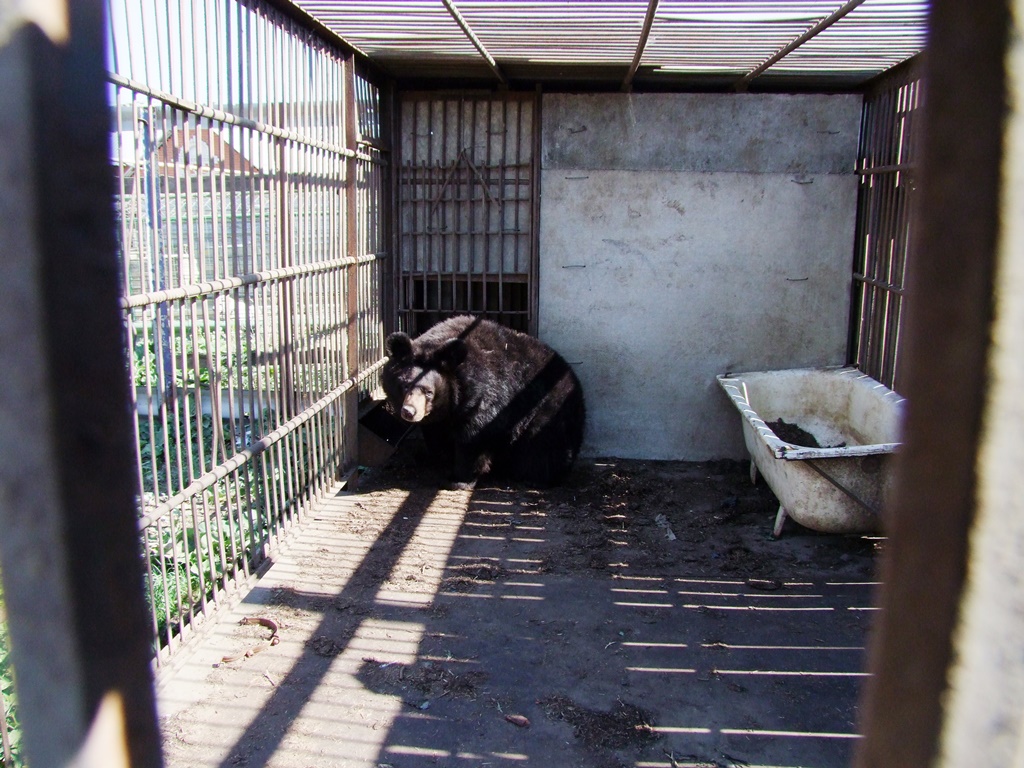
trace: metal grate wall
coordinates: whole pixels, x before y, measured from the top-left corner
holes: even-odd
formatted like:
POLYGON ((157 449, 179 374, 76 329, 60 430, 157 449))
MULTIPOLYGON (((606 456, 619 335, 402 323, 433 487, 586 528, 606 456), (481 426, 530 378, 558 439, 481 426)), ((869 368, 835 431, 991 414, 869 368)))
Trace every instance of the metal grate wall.
POLYGON ((386 259, 383 215, 389 153, 380 131, 381 90, 356 72, 354 59, 272 8, 246 0, 189 0, 170 4, 152 0, 110 0, 108 11, 112 156, 118 179, 117 213, 124 277, 123 300, 129 375, 135 385, 138 434, 139 523, 148 567, 146 587, 159 663, 172 653, 217 601, 260 567, 280 537, 354 465, 357 395, 372 387, 383 360, 381 297, 386 259))
POLYGON ((398 319, 402 328, 416 335, 446 317, 467 313, 485 316, 522 331, 536 333, 536 306, 537 136, 538 101, 534 93, 484 97, 405 94, 400 103, 399 232, 398 319))
POLYGON ((921 82, 915 62, 910 62, 881 79, 865 98, 857 172, 860 177, 857 234, 854 269, 850 351, 850 358, 863 371, 898 392, 900 380, 899 360, 905 272, 911 240, 911 211, 914 192, 915 138, 921 103, 921 82))

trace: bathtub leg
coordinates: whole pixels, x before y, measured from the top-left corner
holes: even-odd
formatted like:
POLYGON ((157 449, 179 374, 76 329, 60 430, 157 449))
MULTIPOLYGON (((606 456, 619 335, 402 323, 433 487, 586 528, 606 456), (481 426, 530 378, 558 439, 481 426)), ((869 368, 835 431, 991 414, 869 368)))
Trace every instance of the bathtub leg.
POLYGON ((757 466, 753 459, 751 459, 750 464, 750 478, 752 484, 756 485, 758 476, 758 471, 757 466))
POLYGON ((780 504, 777 514, 772 534, 773 538, 779 538, 781 534, 787 515, 785 508, 780 504))

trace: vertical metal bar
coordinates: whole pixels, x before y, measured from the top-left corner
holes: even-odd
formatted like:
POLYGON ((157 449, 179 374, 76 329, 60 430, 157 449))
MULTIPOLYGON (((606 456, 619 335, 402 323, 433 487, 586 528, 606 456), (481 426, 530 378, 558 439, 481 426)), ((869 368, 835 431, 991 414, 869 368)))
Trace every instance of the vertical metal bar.
MULTIPOLYGON (((511 226, 512 232, 511 236, 513 251, 513 271, 518 275, 522 274, 520 259, 520 238, 519 234, 520 222, 520 202, 521 198, 520 187, 522 179, 521 169, 522 161, 523 117, 525 110, 525 101, 521 98, 516 101, 517 110, 516 115, 516 128, 515 151, 513 163, 514 170, 512 200, 513 198, 513 214, 511 226)), ((518 308, 522 312, 522 307, 518 308)))
MULTIPOLYGON (((868 236, 865 226, 867 220, 866 209, 866 202, 870 187, 870 176, 861 172, 858 178, 858 192, 857 217, 853 265, 852 292, 847 351, 847 362, 860 361, 863 335, 861 325, 864 314, 864 282, 856 276, 864 274, 865 250, 864 242, 868 236)), ((872 102, 870 97, 865 97, 863 104, 857 158, 855 171, 863 171, 868 163, 863 150, 867 145, 867 139, 872 111, 872 102)))
MULTIPOLYGON (((232 415, 230 437, 233 452, 248 444, 257 432, 257 420, 263 407, 255 393, 258 389, 253 368, 253 357, 258 348, 257 331, 252 319, 257 306, 255 285, 228 294, 235 305, 236 322, 233 330, 236 341, 235 365, 228 357, 229 376, 237 369, 237 379, 227 381, 228 405, 232 415)), ((251 246, 249 246, 248 264, 251 271, 258 271, 266 252, 269 233, 267 214, 269 192, 266 178, 267 170, 263 139, 254 131, 249 131, 249 156, 256 159, 249 181, 251 246)), ((245 489, 244 505, 238 511, 238 519, 241 529, 238 545, 242 552, 248 551, 249 555, 243 558, 243 577, 252 572, 260 560, 260 533, 266 500, 261 491, 258 467, 248 461, 240 471, 240 480, 245 489)), ((247 113, 261 122, 264 118, 264 104, 267 99, 263 86, 265 66, 261 57, 264 25, 258 15, 258 9, 254 9, 244 17, 249 20, 244 37, 242 69, 247 73, 248 96, 247 113)), ((228 328, 225 336, 230 339, 232 329, 228 328)))
MULTIPOLYGON (((164 625, 164 641, 167 648, 172 648, 173 639, 172 626, 173 619, 171 609, 166 553, 164 544, 167 539, 165 535, 163 519, 158 519, 154 531, 155 547, 159 554, 160 573, 163 596, 162 601, 164 625)), ((173 532, 170 539, 173 544, 173 532)), ((152 600, 156 601, 155 594, 152 600)), ((174 617, 180 614, 175 612, 174 617)))
MULTIPOLYGON (((873 248, 870 255, 871 261, 871 271, 868 276, 874 281, 880 281, 884 250, 888 247, 888 223, 886 217, 888 208, 889 182, 887 176, 876 174, 875 185, 875 215, 873 248)), ((893 112, 893 96, 890 90, 879 103, 878 144, 876 151, 880 165, 884 167, 891 164, 891 143, 893 112)), ((872 373, 878 374, 880 370, 880 361, 881 347, 880 342, 882 318, 881 290, 877 283, 872 283, 869 290, 872 298, 872 307, 869 336, 870 346, 868 362, 872 373)))
POLYGON ((382 280, 386 305, 383 312, 384 321, 383 330, 384 336, 398 328, 398 310, 401 299, 399 280, 401 275, 401 224, 403 217, 401 202, 401 178, 403 158, 401 131, 404 120, 395 90, 390 83, 384 89, 379 117, 382 127, 387 126, 390 145, 390 161, 382 180, 386 188, 382 200, 381 233, 389 233, 385 241, 390 251, 384 260, 382 280))
MULTIPOLYGON (((273 378, 268 377, 268 393, 271 404, 265 429, 269 432, 288 419, 288 411, 284 395, 289 379, 288 362, 282 350, 286 341, 283 326, 283 316, 286 310, 284 283, 275 282, 266 286, 267 305, 265 309, 265 329, 269 328, 268 359, 273 378)), ((287 142, 281 139, 277 144, 278 155, 277 204, 278 228, 278 241, 272 262, 276 266, 284 266, 290 257, 292 227, 290 214, 291 206, 290 165, 287 161, 287 142)), ((286 495, 281 442, 278 442, 269 453, 269 479, 274 501, 271 507, 272 536, 275 543, 283 526, 286 495)), ((282 88, 286 80, 280 28, 274 27, 275 56, 282 88)), ((287 94, 282 90, 276 107, 278 124, 287 126, 286 105, 287 94)))
MULTIPOLYGON (((477 186, 473 178, 467 175, 466 188, 466 202, 467 212, 465 229, 461 234, 468 257, 468 271, 466 285, 468 310, 474 314, 483 314, 483 307, 476 299, 476 291, 477 283, 481 278, 483 268, 476 235, 477 227, 476 221, 477 209, 476 198, 477 186)), ((478 99, 466 99, 463 103, 463 109, 469 112, 468 126, 469 136, 466 144, 472 149, 474 154, 478 140, 479 127, 478 104, 478 99)))
MULTIPOLYGON (((354 55, 348 54, 343 61, 345 120, 345 146, 354 153, 346 159, 346 252, 351 256, 358 252, 357 228, 358 209, 357 204, 357 161, 355 156, 357 131, 356 119, 355 78, 355 64, 354 55)), ((347 304, 347 353, 346 368, 348 378, 354 377, 358 372, 358 271, 354 264, 347 268, 346 300, 347 304)), ((345 453, 341 470, 345 475, 354 468, 358 458, 357 442, 358 436, 358 391, 353 387, 345 396, 345 406, 343 411, 345 442, 345 453)))
MULTIPOLYGON (((464 198, 473 188, 468 175, 464 181, 461 169, 456 170, 453 164, 452 199, 450 210, 452 224, 450 234, 446 239, 452 253, 449 278, 451 293, 451 308, 453 315, 461 312, 466 305, 461 300, 461 270, 465 248, 465 233, 470 230, 463 220, 466 210, 464 198)), ((466 141, 466 133, 465 100, 460 100, 456 109, 455 124, 455 156, 461 159, 461 151, 472 145, 466 141)))
POLYGON ((451 202, 445 199, 445 193, 451 195, 452 185, 446 184, 448 172, 457 173, 458 162, 449 151, 448 115, 449 111, 449 102, 442 99, 439 103, 440 109, 440 122, 435 128, 437 135, 437 150, 436 179, 437 189, 436 206, 432 201, 431 206, 438 214, 434 220, 429 222, 431 226, 429 242, 429 248, 431 272, 429 282, 431 292, 436 296, 432 306, 436 310, 435 320, 444 319, 444 306, 442 296, 443 270, 445 255, 446 228, 451 209, 451 202), (450 161, 450 172, 448 167, 450 161))
POLYGON ((397 121, 401 127, 393 131, 398 157, 391 172, 396 181, 393 191, 397 215, 394 259, 396 288, 395 329, 408 330, 410 326, 406 309, 409 303, 408 277, 410 272, 407 254, 412 250, 412 237, 411 232, 415 232, 416 214, 414 206, 410 204, 412 183, 416 165, 415 156, 415 145, 418 126, 416 111, 408 98, 401 99, 395 93, 394 100, 399 112, 397 121))
POLYGON ((871 175, 863 173, 869 162, 866 151, 870 140, 871 123, 874 115, 874 98, 868 95, 863 102, 856 171, 861 171, 858 181, 858 196, 855 244, 854 251, 851 305, 847 349, 847 361, 861 363, 864 338, 863 323, 865 313, 866 283, 856 276, 866 274, 866 242, 870 235, 867 229, 869 218, 867 214, 868 203, 871 187, 871 175))
MULTIPOLYGON (((884 253, 889 244, 889 228, 887 218, 890 180, 886 174, 876 174, 874 180, 874 195, 873 248, 870 254, 870 277, 874 282, 868 288, 871 299, 871 311, 869 323, 869 351, 868 364, 872 374, 881 376, 882 328, 884 321, 884 296, 881 284, 884 253)), ((877 145, 875 149, 879 165, 885 167, 892 164, 891 147, 894 109, 893 94, 890 89, 878 103, 877 145)))
MULTIPOLYGON (((884 204, 885 178, 877 173, 872 175, 872 191, 871 248, 867 255, 867 268, 866 275, 872 282, 867 284, 865 288, 869 296, 870 310, 867 321, 867 353, 866 364, 870 373, 878 373, 877 352, 878 298, 879 294, 877 284, 879 253, 885 242, 885 229, 882 219, 884 204)), ((884 134, 886 126, 888 99, 889 94, 878 102, 878 117, 875 153, 879 167, 886 165, 885 145, 884 134)))
POLYGON ((532 199, 532 173, 531 169, 532 155, 533 119, 536 97, 528 93, 521 98, 518 124, 515 219, 515 233, 516 271, 523 283, 518 300, 520 310, 523 314, 521 321, 521 330, 537 333, 536 328, 531 325, 534 315, 530 308, 531 266, 531 225, 530 206, 532 199))
POLYGON ((503 93, 501 103, 501 149, 498 160, 493 171, 488 171, 486 177, 490 183, 491 173, 496 171, 498 179, 498 189, 495 199, 497 203, 495 236, 497 244, 497 253, 499 270, 498 289, 498 311, 503 323, 514 326, 514 317, 506 316, 505 295, 505 274, 507 267, 505 260, 505 235, 504 230, 505 202, 505 172, 508 150, 508 111, 510 96, 503 93))
POLYGON ((412 232, 415 227, 416 214, 410 202, 412 196, 411 189, 415 165, 415 135, 417 123, 416 115, 408 100, 394 93, 394 105, 398 112, 392 134, 396 143, 396 161, 392 169, 394 184, 392 192, 397 219, 395 223, 394 252, 395 308, 393 330, 408 330, 409 326, 406 310, 408 303, 408 254, 411 250, 412 232))
MULTIPOLYGON (((907 262, 911 257, 910 243, 913 235, 912 214, 915 205, 914 196, 915 174, 908 174, 904 204, 904 221, 901 233, 902 257, 898 262, 893 278, 894 285, 904 286, 907 262)), ((915 77, 910 84, 912 96, 907 122, 908 140, 906 162, 916 166, 917 118, 920 113, 920 105, 918 97, 921 89, 921 80, 915 77)), ((892 374, 887 384, 899 392, 901 387, 901 370, 900 362, 904 319, 902 295, 894 298, 897 302, 897 311, 893 345, 894 349, 892 374)))
MULTIPOLYGON (((493 239, 491 231, 494 204, 490 196, 487 184, 491 172, 495 164, 493 139, 492 134, 496 101, 492 97, 482 101, 486 106, 486 119, 483 128, 483 138, 485 142, 485 157, 482 163, 477 166, 483 177, 476 180, 480 188, 482 219, 481 223, 485 273, 483 279, 484 301, 485 312, 490 316, 498 305, 493 299, 493 291, 500 285, 501 273, 501 264, 497 265, 497 269, 492 269, 492 257, 493 239)), ((502 320, 499 313, 497 319, 502 320)))
POLYGON ((421 274, 416 288, 417 294, 413 304, 419 313, 415 320, 418 326, 423 322, 430 305, 430 274, 431 228, 432 222, 430 210, 434 198, 438 163, 435 154, 433 136, 436 126, 434 115, 435 103, 428 101, 423 104, 426 108, 425 127, 427 135, 424 141, 423 159, 425 174, 420 203, 422 219, 417 246, 417 258, 421 274))
POLYGON ((531 186, 530 190, 531 202, 529 243, 530 247, 529 282, 529 332, 534 335, 539 335, 539 246, 540 190, 541 124, 541 94, 538 86, 533 103, 533 120, 531 138, 532 150, 531 154, 530 175, 531 186))
MULTIPOLYGON (((906 206, 902 172, 897 171, 888 175, 891 186, 891 190, 888 238, 890 245, 886 252, 882 281, 887 285, 893 285, 893 277, 895 266, 904 256, 900 240, 900 233, 906 206)), ((894 364, 893 355, 895 351, 890 344, 895 322, 894 303, 895 294, 889 287, 882 290, 884 300, 881 313, 884 319, 884 328, 880 340, 880 354, 879 374, 885 381, 891 381, 891 372, 894 364)), ((897 166, 900 162, 903 116, 905 112, 904 86, 899 84, 893 89, 894 105, 892 147, 892 163, 897 166)))
MULTIPOLYGON (((396 114, 391 85, 377 85, 378 107, 376 114, 378 135, 387 148, 383 154, 385 162, 380 171, 376 226, 378 235, 377 251, 380 256, 376 265, 377 293, 381 306, 379 311, 375 342, 378 357, 383 356, 383 338, 395 328, 395 308, 396 304, 395 285, 397 271, 395 267, 397 219, 398 207, 394 202, 395 172, 400 145, 396 139, 398 127, 395 120, 396 114)), ((380 383, 379 373, 375 379, 375 383, 380 383)))

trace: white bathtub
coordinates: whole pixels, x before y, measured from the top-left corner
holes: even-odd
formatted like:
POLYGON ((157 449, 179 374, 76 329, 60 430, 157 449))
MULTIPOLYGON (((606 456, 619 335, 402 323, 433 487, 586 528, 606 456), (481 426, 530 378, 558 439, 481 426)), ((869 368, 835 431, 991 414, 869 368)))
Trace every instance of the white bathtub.
POLYGON ((759 470, 781 504, 772 534, 778 538, 787 515, 808 528, 829 533, 858 533, 878 531, 883 527, 882 508, 891 480, 891 454, 898 448, 904 399, 872 378, 852 368, 815 368, 725 374, 717 377, 719 383, 741 415, 745 442, 751 457, 751 479, 755 481, 759 470), (812 435, 821 447, 804 446, 781 439, 768 424, 781 420, 812 435))

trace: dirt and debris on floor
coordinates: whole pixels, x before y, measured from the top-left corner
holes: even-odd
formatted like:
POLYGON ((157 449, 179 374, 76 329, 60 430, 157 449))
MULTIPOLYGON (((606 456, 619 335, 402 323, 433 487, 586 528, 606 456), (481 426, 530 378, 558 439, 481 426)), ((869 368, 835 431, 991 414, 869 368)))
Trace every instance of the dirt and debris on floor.
POLYGON ((750 485, 747 464, 582 460, 565 486, 542 491, 483 484, 473 492, 438 490, 438 479, 415 462, 414 443, 385 466, 365 472, 357 494, 340 493, 316 508, 251 594, 161 677, 161 707, 168 766, 326 766, 381 768, 532 766, 540 768, 662 768, 725 766, 831 768, 849 765, 856 742, 858 694, 864 681, 866 635, 872 620, 878 538, 814 534, 790 521, 777 541, 770 535, 777 504, 768 487, 750 485), (279 625, 280 644, 231 663, 221 663, 263 635, 236 622, 243 616, 268 616, 279 625))

